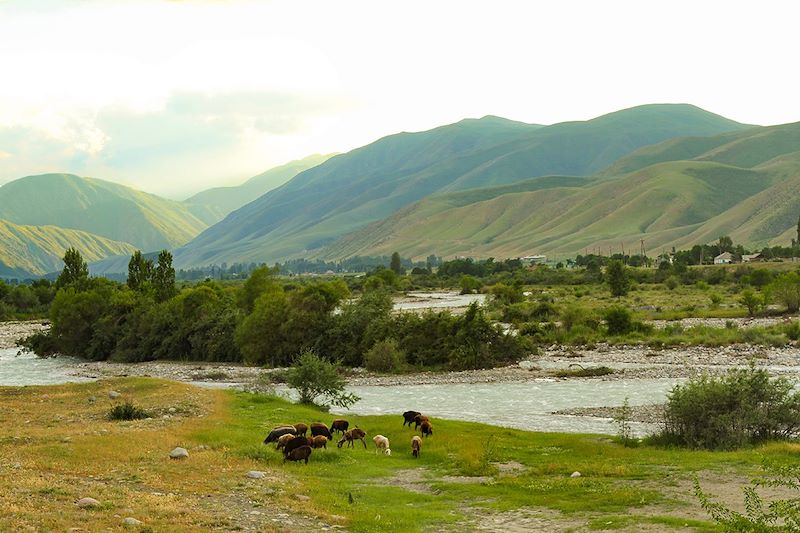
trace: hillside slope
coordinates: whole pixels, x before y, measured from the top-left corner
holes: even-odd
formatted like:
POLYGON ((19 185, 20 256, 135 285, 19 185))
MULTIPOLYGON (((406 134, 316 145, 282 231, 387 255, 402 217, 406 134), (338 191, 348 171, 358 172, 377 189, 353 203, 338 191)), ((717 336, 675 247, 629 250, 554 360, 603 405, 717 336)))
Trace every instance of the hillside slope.
POLYGON ((103 180, 79 177, 71 174, 45 174, 17 179, 0 187, 0 218, 22 225, 49 225, 88 232, 117 241, 129 243, 138 248, 147 251, 176 247, 186 243, 219 218, 203 206, 190 206, 103 180))
POLYGON ((335 154, 329 154, 325 155, 315 154, 299 160, 292 161, 284 165, 278 166, 251 178, 241 185, 226 187, 216 187, 202 191, 185 200, 184 203, 190 206, 204 206, 218 216, 220 220, 231 212, 256 199, 269 191, 282 185, 301 172, 324 162, 335 154))
POLYGON ((542 179, 525 181, 512 187, 470 190, 471 201, 463 201, 466 193, 432 196, 347 236, 315 256, 330 260, 355 255, 377 255, 398 251, 403 255, 422 259, 429 254, 508 257, 539 253, 570 255, 584 252, 638 250, 642 239, 650 252, 714 241, 721 235, 730 235, 735 241, 753 245, 788 244, 800 212, 800 123, 751 130, 704 139, 679 139, 643 149, 619 161, 602 173, 607 177, 572 183, 552 179, 559 186, 542 188, 542 179), (613 169, 637 169, 613 178, 613 169), (692 156, 689 160, 666 161, 669 156, 692 156))
POLYGON ((76 247, 86 261, 95 261, 113 255, 130 255, 136 250, 132 245, 108 239, 82 231, 66 229, 53 226, 37 226, 19 225, 0 219, 0 275, 7 277, 26 277, 30 275, 40 275, 60 270, 63 266, 62 259, 67 248, 76 247))
POLYGON ((432 194, 489 186, 502 186, 528 178, 553 174, 590 175, 640 147, 682 135, 705 135, 741 129, 745 126, 689 105, 646 105, 624 110, 584 122, 570 122, 545 127, 514 122, 494 117, 464 121, 424 132, 397 134, 331 159, 316 167, 301 173, 287 183, 234 212, 175 253, 178 266, 194 266, 225 262, 272 261, 314 253, 346 234, 391 215, 400 209, 432 194))

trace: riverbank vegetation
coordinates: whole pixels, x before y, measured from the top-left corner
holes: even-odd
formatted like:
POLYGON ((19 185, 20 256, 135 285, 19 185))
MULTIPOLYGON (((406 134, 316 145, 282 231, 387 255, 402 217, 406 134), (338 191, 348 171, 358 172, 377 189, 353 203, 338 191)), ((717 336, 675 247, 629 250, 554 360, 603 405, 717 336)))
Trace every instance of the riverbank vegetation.
POLYGON ((762 457, 786 465, 799 465, 797 444, 775 443, 737 451, 710 452, 648 446, 626 447, 607 437, 596 435, 533 433, 472 423, 435 419, 436 434, 424 442, 420 458, 413 458, 409 447, 413 430, 402 426, 401 416, 348 416, 349 421, 373 435, 383 434, 391 440, 393 455, 376 455, 372 449, 315 449, 308 464, 284 463, 280 453, 261 443, 269 428, 285 423, 329 421, 334 417, 311 406, 292 404, 278 398, 238 392, 202 389, 173 382, 127 378, 90 383, 41 387, 0 388, 4 409, 0 417, 0 461, 14 475, 0 476, 4 504, 0 510, 0 529, 66 530, 71 527, 98 530, 120 527, 125 517, 135 518, 152 531, 196 530, 269 530, 285 528, 316 530, 322 526, 341 525, 353 531, 423 531, 488 527, 503 529, 506 523, 529 529, 540 527, 635 531, 655 525, 676 530, 718 531, 692 493, 695 476, 706 492, 727 506, 742 510, 742 494, 734 487, 759 474, 762 457), (117 402, 129 401, 149 412, 153 418, 128 421, 109 421, 109 389, 121 393, 117 402), (168 453, 177 445, 190 451, 187 460, 171 460, 168 453), (80 509, 75 501, 88 496, 99 501, 96 507, 80 509), (264 472, 263 479, 247 478, 248 471, 264 472))

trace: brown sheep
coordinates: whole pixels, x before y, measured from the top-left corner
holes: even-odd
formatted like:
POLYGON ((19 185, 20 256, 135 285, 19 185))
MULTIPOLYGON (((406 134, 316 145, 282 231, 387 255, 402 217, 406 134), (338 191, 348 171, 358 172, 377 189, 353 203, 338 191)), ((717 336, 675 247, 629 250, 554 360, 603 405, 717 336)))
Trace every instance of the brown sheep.
POLYGON ((429 419, 427 416, 419 414, 414 419, 415 426, 414 429, 416 430, 424 422, 429 421, 429 419))
POLYGON ((412 422, 414 422, 415 417, 419 416, 422 414, 420 412, 414 411, 407 411, 403 413, 404 423, 403 421, 403 425, 404 427, 407 423, 410 427, 412 422))
POLYGON ((366 435, 364 431, 356 427, 344 433, 344 434, 337 444, 340 449, 345 442, 350 446, 354 448, 354 440, 361 440, 364 445, 365 450, 367 447, 366 443, 364 439, 366 435))
POLYGON ((415 458, 419 457, 420 452, 422 444, 422 439, 418 436, 414 435, 412 438, 411 442, 412 454, 415 458))
POLYGON ((309 437, 309 446, 316 449, 321 448, 326 448, 327 446, 328 438, 323 435, 319 435, 314 437, 309 437))
POLYGON ((283 450, 284 455, 289 455, 292 451, 296 449, 304 446, 308 446, 308 437, 296 437, 286 443, 283 450))
POLYGON ((308 426, 306 424, 302 423, 298 423, 293 426, 296 430, 296 435, 301 436, 305 436, 308 430, 308 426))
POLYGON ((282 436, 278 438, 276 448, 276 450, 279 450, 283 448, 288 442, 296 437, 295 435, 289 433, 287 434, 282 436))
POLYGON ((427 436, 431 436, 433 435, 433 431, 432 426, 429 421, 426 420, 421 423, 420 430, 423 437, 427 436))
POLYGON ((296 430, 293 426, 288 425, 284 426, 280 426, 273 429, 264 440, 264 445, 272 442, 276 442, 279 437, 286 434, 296 434, 296 430))
POLYGON ((321 423, 312 423, 310 427, 311 432, 311 436, 315 436, 322 435, 326 437, 330 440, 332 440, 332 436, 330 431, 327 426, 321 423))
POLYGON ((288 460, 291 461, 304 461, 306 465, 312 452, 312 448, 306 445, 300 447, 293 450, 289 453, 284 456, 284 462, 288 460))
POLYGON ((349 421, 342 419, 337 419, 332 422, 330 429, 330 433, 332 434, 335 432, 345 433, 349 427, 349 421))

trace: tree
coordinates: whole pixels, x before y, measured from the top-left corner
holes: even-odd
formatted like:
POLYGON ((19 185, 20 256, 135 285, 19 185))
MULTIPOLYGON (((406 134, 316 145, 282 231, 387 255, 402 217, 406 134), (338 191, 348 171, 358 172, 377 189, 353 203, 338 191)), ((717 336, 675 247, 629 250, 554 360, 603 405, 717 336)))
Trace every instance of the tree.
POLYGON ((739 303, 747 308, 748 316, 753 317, 763 308, 764 304, 763 298, 750 289, 745 289, 741 294, 739 301, 739 303))
POLYGON ((64 267, 56 282, 56 288, 62 288, 68 286, 75 286, 83 289, 88 281, 88 265, 83 259, 79 251, 74 246, 66 250, 63 260, 64 267))
POLYGON ((732 240, 729 236, 720 236, 718 243, 719 254, 726 252, 732 252, 734 247, 732 240))
POLYGON ((247 313, 251 313, 254 308, 256 300, 263 294, 278 286, 273 275, 277 272, 277 269, 266 266, 262 266, 252 271, 244 285, 238 296, 238 302, 241 308, 247 313))
POLYGON ((608 265, 606 273, 611 295, 616 297, 620 297, 626 295, 630 287, 630 282, 626 267, 620 260, 611 260, 608 265))
POLYGON ((796 313, 800 308, 800 275, 796 272, 787 272, 777 277, 768 287, 768 292, 774 300, 786 306, 789 313, 796 313))
POLYGON ((346 408, 358 401, 359 397, 345 390, 346 382, 344 378, 340 376, 334 364, 324 360, 312 351, 306 351, 299 356, 293 366, 287 373, 287 384, 298 391, 300 403, 311 404, 316 403, 323 406, 333 405, 342 408, 346 408))
POLYGON ((800 216, 798 217, 797 228, 797 235, 796 242, 799 247, 800 245, 800 216))
POLYGON ((141 252, 137 249, 131 257, 128 266, 128 273, 127 284, 130 289, 135 291, 144 292, 149 288, 153 272, 153 264, 151 260, 145 259, 141 252))
POLYGON ((155 294, 157 302, 162 302, 174 297, 176 293, 175 282, 175 270, 172 265, 172 256, 170 252, 166 250, 162 250, 158 257, 158 264, 153 272, 152 279, 153 286, 155 290, 155 294))
POLYGON ((398 252, 394 252, 391 257, 390 264, 390 268, 394 273, 398 275, 402 275, 404 270, 402 266, 400 256, 398 252))

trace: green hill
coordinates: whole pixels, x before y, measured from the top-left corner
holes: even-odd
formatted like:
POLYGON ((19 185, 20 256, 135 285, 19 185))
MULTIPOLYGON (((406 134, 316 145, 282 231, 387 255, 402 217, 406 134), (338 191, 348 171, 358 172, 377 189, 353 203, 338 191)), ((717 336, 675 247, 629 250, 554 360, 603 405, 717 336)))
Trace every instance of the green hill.
POLYGON ((220 218, 205 206, 190 206, 99 179, 83 178, 69 174, 46 174, 21 178, 0 187, 0 218, 22 225, 49 225, 85 231, 117 241, 130 243, 137 248, 147 251, 176 247, 186 243, 220 218))
POLYGON ((637 250, 642 239, 650 253, 715 241, 721 235, 729 235, 736 241, 751 245, 788 244, 795 230, 800 207, 800 122, 705 138, 676 139, 630 154, 599 174, 603 177, 568 182, 561 178, 549 178, 550 187, 542 178, 521 182, 513 186, 431 196, 343 238, 314 256, 329 260, 355 255, 378 255, 399 251, 401 255, 424 259, 428 254, 509 257, 538 253, 572 255, 586 251, 637 250), (692 156, 689 160, 670 161, 666 158, 692 156), (614 176, 615 169, 630 170, 621 176, 614 176))
MULTIPOLYGON (((641 147, 678 136, 715 134, 741 129, 745 126, 689 105, 650 105, 620 111, 588 121, 542 126, 525 124, 494 117, 463 121, 420 133, 403 133, 386 137, 366 146, 332 158, 318 166, 300 173, 289 182, 236 211, 176 252, 176 262, 181 266, 244 261, 272 261, 316 253, 346 234, 383 219, 432 194, 460 191, 480 187, 508 185, 528 178, 552 175, 589 176, 641 147)), ((565 185, 574 185, 573 177, 565 185)))
POLYGON ((254 200, 271 190, 285 183, 299 173, 322 163, 335 154, 329 154, 325 155, 315 154, 269 170, 251 178, 239 186, 219 187, 204 190, 187 199, 184 203, 191 206, 204 206, 217 215, 221 219, 229 213, 254 200))
POLYGON ((53 226, 37 226, 19 225, 0 219, 0 276, 7 277, 24 278, 33 275, 41 275, 59 270, 63 267, 62 258, 66 249, 70 247, 76 247, 86 261, 95 261, 112 255, 125 254, 129 256, 135 249, 132 245, 108 239, 82 231, 66 229, 53 226))

